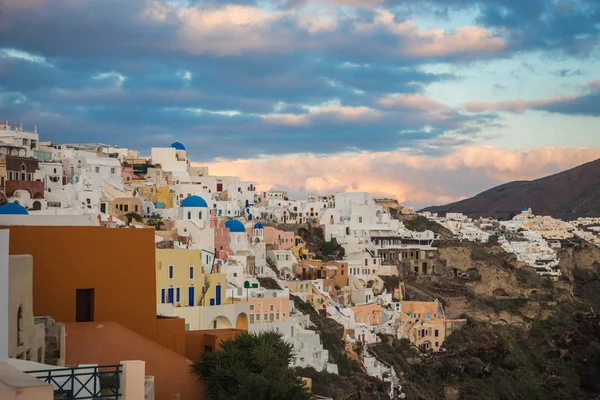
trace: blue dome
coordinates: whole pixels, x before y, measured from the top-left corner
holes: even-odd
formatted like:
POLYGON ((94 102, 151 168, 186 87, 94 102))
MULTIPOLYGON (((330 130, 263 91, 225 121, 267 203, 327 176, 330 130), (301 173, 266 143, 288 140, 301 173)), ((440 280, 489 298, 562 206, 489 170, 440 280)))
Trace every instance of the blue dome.
POLYGON ((254 225, 254 229, 264 229, 264 226, 259 222, 258 222, 254 225))
POLYGON ((188 197, 182 201, 181 206, 182 207, 198 207, 207 208, 208 206, 206 202, 202 197, 193 195, 188 197))
POLYGON ((0 215, 27 215, 29 214, 27 210, 22 206, 18 204, 14 203, 8 203, 0 207, 0 215))
POLYGON ((528 210, 527 206, 526 208, 525 206, 522 210, 523 212, 527 212, 528 210))
POLYGON ((184 145, 181 143, 177 141, 176 141, 169 146, 177 150, 181 150, 185 151, 186 150, 184 145))
POLYGON ((237 220, 233 219, 232 219, 225 222, 225 226, 229 229, 231 233, 245 233, 246 231, 244 226, 243 223, 237 220))

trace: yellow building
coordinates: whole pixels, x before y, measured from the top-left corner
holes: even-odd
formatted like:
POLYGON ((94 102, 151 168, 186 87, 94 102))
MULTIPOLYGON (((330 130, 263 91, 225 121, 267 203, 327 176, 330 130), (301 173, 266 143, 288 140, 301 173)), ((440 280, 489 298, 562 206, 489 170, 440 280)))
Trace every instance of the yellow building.
MULTIPOLYGON (((300 293, 304 295, 305 300, 317 310, 330 305, 329 298, 319 290, 315 283, 319 281, 288 281, 284 282, 284 286, 288 288, 293 293, 300 293)), ((333 280, 320 280, 322 285, 329 287, 324 287, 324 289, 333 289, 333 280)))
POLYGON ((156 258, 157 304, 164 304, 169 303, 179 306, 215 305, 226 304, 226 274, 204 274, 202 268, 202 251, 198 250, 176 249, 156 249, 156 258))
POLYGON ((174 203, 173 198, 173 194, 169 186, 164 185, 159 187, 155 184, 150 184, 146 183, 137 188, 139 194, 156 205, 157 202, 161 206, 156 208, 172 208, 174 203), (164 207, 161 205, 164 204, 164 207))
POLYGON ((177 316, 186 320, 186 325, 189 330, 216 329, 226 329, 230 328, 247 329, 249 306, 248 302, 238 299, 227 299, 226 295, 227 289, 226 275, 221 273, 207 274, 202 271, 202 251, 198 250, 178 249, 156 249, 156 292, 159 315, 166 316, 177 316))
POLYGON ((295 257, 299 260, 312 260, 314 257, 314 253, 309 252, 306 246, 306 242, 300 236, 296 235, 293 240, 294 240, 294 245, 290 249, 295 257))

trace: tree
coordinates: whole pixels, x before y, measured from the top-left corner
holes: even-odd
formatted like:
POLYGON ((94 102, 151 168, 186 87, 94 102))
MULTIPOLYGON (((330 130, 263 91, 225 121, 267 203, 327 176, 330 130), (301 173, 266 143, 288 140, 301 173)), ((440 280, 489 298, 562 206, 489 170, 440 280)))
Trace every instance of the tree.
POLYGON ((156 230, 160 230, 160 228, 163 224, 163 219, 161 215, 155 212, 148 218, 147 223, 150 227, 151 226, 155 227, 156 230))
POLYGON ((223 399, 246 400, 266 400, 277 399, 306 400, 310 399, 310 395, 302 381, 289 366, 294 354, 292 345, 284 341, 281 332, 270 331, 258 334, 254 333, 244 333, 233 339, 222 341, 218 350, 204 353, 201 358, 192 365, 192 372, 207 384, 207 399, 212 400, 223 399))
POLYGON ((132 222, 134 221, 138 222, 142 222, 142 218, 138 213, 132 212, 128 212, 130 213, 125 214, 125 216, 128 220, 128 222, 132 222))

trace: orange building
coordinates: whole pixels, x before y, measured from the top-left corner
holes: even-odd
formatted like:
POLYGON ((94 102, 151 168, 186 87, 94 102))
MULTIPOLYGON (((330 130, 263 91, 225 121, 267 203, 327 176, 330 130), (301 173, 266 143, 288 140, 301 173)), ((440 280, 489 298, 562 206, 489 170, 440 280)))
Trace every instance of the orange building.
POLYGON ((356 323, 364 323, 371 326, 377 325, 381 325, 383 322, 383 313, 384 309, 376 304, 367 304, 353 307, 351 308, 354 313, 356 323))
POLYGON ((417 346, 424 351, 439 351, 447 337, 455 330, 467 322, 463 319, 452 320, 446 319, 442 305, 438 300, 430 302, 408 301, 402 301, 401 322, 402 328, 408 336, 411 343, 417 346))
POLYGON ((348 286, 348 263, 341 261, 330 261, 308 260, 297 264, 296 269, 296 276, 302 280, 329 279, 334 279, 335 285, 341 288, 348 286))
POLYGON ((250 324, 267 323, 274 323, 287 322, 289 318, 289 292, 286 290, 266 290, 261 297, 254 297, 250 298, 250 312, 249 316, 250 320, 250 324))
MULTIPOLYGON (((203 398, 203 388, 198 379, 190 375, 188 357, 197 358, 204 350, 204 339, 194 343, 194 336, 186 332, 184 319, 157 317, 156 304, 155 247, 153 229, 108 229, 84 226, 10 226, 10 255, 29 254, 33 256, 33 300, 35 316, 51 316, 57 321, 66 323, 67 349, 67 364, 116 364, 123 360, 138 359, 146 361, 146 373, 155 377, 156 400, 168 400, 172 398, 195 400, 203 398), (173 374, 186 374, 175 379, 173 374)), ((232 332, 223 332, 228 337, 232 332)))

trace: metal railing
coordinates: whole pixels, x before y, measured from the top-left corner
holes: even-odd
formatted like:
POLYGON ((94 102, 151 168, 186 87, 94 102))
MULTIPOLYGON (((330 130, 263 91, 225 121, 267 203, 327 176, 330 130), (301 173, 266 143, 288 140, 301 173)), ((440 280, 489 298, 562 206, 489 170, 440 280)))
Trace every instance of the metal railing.
POLYGON ((117 400, 121 397, 120 390, 120 374, 122 371, 122 365, 116 365, 86 366, 79 367, 42 370, 24 371, 28 374, 36 378, 54 386, 54 396, 55 400, 80 400, 103 399, 117 400))

